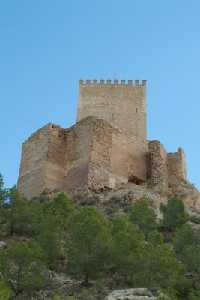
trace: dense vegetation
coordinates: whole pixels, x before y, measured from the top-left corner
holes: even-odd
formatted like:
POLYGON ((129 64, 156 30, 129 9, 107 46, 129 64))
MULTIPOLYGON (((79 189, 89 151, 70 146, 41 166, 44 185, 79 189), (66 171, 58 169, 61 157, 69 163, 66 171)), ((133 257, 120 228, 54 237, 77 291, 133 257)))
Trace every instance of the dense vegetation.
POLYGON ((127 213, 115 214, 112 218, 107 216, 93 207, 77 206, 64 194, 59 194, 53 200, 38 199, 34 201, 28 201, 18 194, 15 188, 8 190, 4 188, 2 177, 0 175, 0 240, 6 243, 0 247, 0 300, 19 299, 40 299, 37 292, 50 288, 52 283, 51 273, 63 273, 75 281, 79 282, 84 292, 80 298, 75 298, 76 292, 72 292, 70 297, 60 295, 56 288, 52 289, 52 295, 47 299, 103 299, 89 296, 86 291, 101 284, 114 288, 145 287, 160 289, 169 295, 170 300, 176 299, 195 300, 200 299, 200 241, 199 234, 194 231, 191 226, 187 224, 188 218, 185 212, 183 203, 176 198, 169 199, 167 206, 162 204, 163 219, 158 221, 153 209, 150 207, 148 199, 144 199, 130 206, 127 213))

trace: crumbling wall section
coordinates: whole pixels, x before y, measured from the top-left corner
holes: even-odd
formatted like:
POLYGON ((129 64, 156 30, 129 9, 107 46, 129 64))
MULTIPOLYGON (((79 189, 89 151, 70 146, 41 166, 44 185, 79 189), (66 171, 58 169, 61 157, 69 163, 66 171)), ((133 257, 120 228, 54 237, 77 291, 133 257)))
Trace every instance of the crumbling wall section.
POLYGON ((65 158, 66 149, 66 145, 65 130, 62 128, 58 126, 51 124, 49 125, 48 146, 47 159, 46 163, 45 178, 45 190, 48 191, 62 191, 64 182, 65 168, 66 162, 65 158))
POLYGON ((92 144, 92 125, 94 122, 93 118, 89 117, 77 123, 70 128, 65 130, 66 142, 66 148, 65 159, 66 163, 65 168, 65 175, 63 188, 65 192, 77 191, 82 190, 87 188, 88 182, 88 177, 90 156, 92 144))
POLYGON ((111 126, 107 121, 93 117, 87 117, 68 129, 64 129, 50 123, 32 135, 23 145, 22 157, 18 187, 19 191, 29 199, 39 195, 44 192, 50 192, 63 191, 67 193, 73 193, 90 190, 97 191, 116 188, 130 181, 142 182, 146 180, 146 161, 147 145, 131 140, 120 130, 111 126))
POLYGON ((186 164, 185 154, 183 149, 179 148, 177 152, 173 153, 168 153, 167 157, 168 167, 169 184, 172 185, 178 181, 179 180, 185 180, 187 179, 186 164))
POLYGON ((150 141, 149 144, 148 165, 148 176, 152 185, 156 185, 160 187, 164 190, 168 188, 168 177, 167 158, 167 154, 163 146, 159 141, 155 140, 156 141, 150 141))
POLYGON ((63 132, 63 129, 58 126, 52 124, 48 124, 34 133, 22 146, 22 157, 20 167, 19 177, 18 184, 18 190, 26 197, 30 199, 40 194, 45 191, 60 190, 62 186, 63 182, 64 172, 64 154, 65 144, 63 132))
POLYGON ((92 145, 90 155, 89 169, 88 180, 88 185, 89 189, 97 191, 103 190, 107 188, 114 188, 114 184, 112 171, 111 166, 111 161, 112 139, 112 135, 115 130, 110 124, 105 121, 101 119, 96 119, 92 126, 92 145))
POLYGON ((67 192, 72 191, 73 193, 90 190, 97 191, 113 187, 113 182, 112 178, 113 176, 111 168, 112 133, 116 130, 104 120, 93 117, 87 117, 79 122, 71 128, 66 130, 66 140, 67 144, 66 153, 66 167, 64 185, 64 190, 67 192))
POLYGON ((147 143, 140 143, 136 140, 131 140, 125 135, 121 132, 114 132, 112 136, 112 150, 111 155, 112 171, 121 181, 125 183, 129 181, 136 183, 141 183, 146 181, 147 171, 146 157, 148 152, 148 147, 147 143))
POLYGON ((66 130, 66 171, 64 183, 64 190, 67 191, 77 192, 87 190, 100 191, 106 189, 113 189, 136 178, 140 183, 146 180, 146 164, 147 144, 144 144, 141 148, 141 143, 130 141, 126 135, 120 130, 111 126, 107 121, 93 117, 87 117, 79 122, 71 128, 66 130))
POLYGON ((45 163, 47 159, 48 147, 48 135, 49 129, 47 125, 32 135, 28 140, 23 143, 22 148, 22 155, 21 159, 19 176, 18 183, 18 188, 19 192, 29 199, 35 196, 37 192, 41 193, 45 185, 45 163))

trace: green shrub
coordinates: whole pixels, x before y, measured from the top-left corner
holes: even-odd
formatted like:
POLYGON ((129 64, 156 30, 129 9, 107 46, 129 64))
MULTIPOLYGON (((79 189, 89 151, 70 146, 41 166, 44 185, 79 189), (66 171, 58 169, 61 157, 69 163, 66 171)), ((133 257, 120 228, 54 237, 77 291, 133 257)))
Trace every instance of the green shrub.
POLYGON ((0 300, 10 300, 11 298, 12 292, 8 284, 4 283, 6 282, 2 280, 0 282, 0 300))
POLYGON ((130 219, 132 223, 138 225, 140 229, 147 237, 148 233, 156 229, 157 228, 156 217, 154 210, 150 207, 149 201, 146 199, 142 200, 141 200, 131 205, 128 210, 128 214, 130 219))
POLYGON ((24 292, 30 294, 35 291, 39 290, 43 288, 46 282, 45 271, 46 273, 46 268, 43 262, 43 254, 39 246, 34 242, 12 242, 7 249, 0 251, 0 272, 2 275, 4 280, 10 287, 15 295, 19 295, 19 294, 24 292))
POLYGON ((128 283, 132 284, 137 282, 139 278, 141 273, 143 272, 142 267, 142 261, 144 257, 144 249, 145 241, 143 233, 139 229, 136 225, 131 223, 129 219, 126 215, 118 216, 114 217, 112 224, 112 245, 111 260, 113 265, 112 269, 121 279, 121 283, 127 284, 128 283))
POLYGON ((8 188, 7 190, 4 186, 4 182, 3 177, 0 173, 0 207, 4 205, 2 204, 4 204, 6 199, 7 199, 8 193, 8 188))
POLYGON ((185 224, 188 218, 187 214, 186 214, 183 202, 175 197, 169 199, 167 205, 161 204, 161 210, 163 214, 163 217, 162 226, 166 229, 170 231, 175 231, 175 229, 185 224))
POLYGON ((69 264, 72 274, 76 277, 83 277, 86 284, 90 278, 97 278, 107 267, 109 251, 110 244, 111 238, 109 228, 109 223, 107 219, 100 213, 94 208, 86 207, 87 208, 82 208, 74 213, 71 218, 69 222, 69 232, 67 249, 69 264))

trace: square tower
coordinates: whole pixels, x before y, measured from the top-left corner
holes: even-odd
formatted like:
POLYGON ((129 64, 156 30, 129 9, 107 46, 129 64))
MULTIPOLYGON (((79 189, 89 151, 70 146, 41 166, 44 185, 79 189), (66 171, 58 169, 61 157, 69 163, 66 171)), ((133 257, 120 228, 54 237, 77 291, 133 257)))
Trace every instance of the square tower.
POLYGON ((113 83, 111 80, 104 81, 104 80, 97 81, 85 80, 87 81, 80 80, 79 85, 79 99, 77 121, 79 121, 89 116, 93 116, 104 120, 110 123, 114 127, 120 129, 130 139, 136 140, 139 142, 145 142, 147 133, 146 132, 146 80, 141 81, 137 80, 134 81, 130 80, 127 81, 123 80, 119 81, 115 79, 113 83))

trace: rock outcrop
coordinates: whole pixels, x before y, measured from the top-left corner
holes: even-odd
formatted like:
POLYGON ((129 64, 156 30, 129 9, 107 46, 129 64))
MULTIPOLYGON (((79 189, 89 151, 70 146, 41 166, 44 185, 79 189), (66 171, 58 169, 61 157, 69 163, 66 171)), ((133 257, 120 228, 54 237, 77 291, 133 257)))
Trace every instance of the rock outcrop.
POLYGON ((156 300, 157 297, 149 290, 145 288, 138 288, 134 289, 130 289, 120 290, 116 290, 109 294, 106 300, 156 300))

